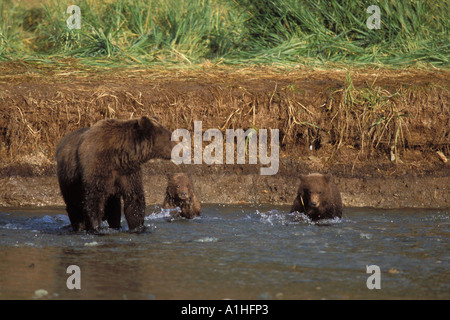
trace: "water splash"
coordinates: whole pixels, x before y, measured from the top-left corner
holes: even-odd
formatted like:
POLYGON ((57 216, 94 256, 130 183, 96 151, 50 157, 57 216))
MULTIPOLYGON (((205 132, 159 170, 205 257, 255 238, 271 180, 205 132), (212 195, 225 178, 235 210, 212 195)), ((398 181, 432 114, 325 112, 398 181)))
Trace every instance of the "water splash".
POLYGON ((255 213, 259 218, 262 223, 267 223, 271 225, 282 224, 280 225, 299 224, 324 225, 332 225, 337 224, 342 222, 342 219, 337 217, 330 219, 325 219, 317 221, 312 221, 308 216, 303 213, 295 212, 285 213, 287 212, 279 212, 275 209, 264 212, 261 212, 257 209, 255 213))
POLYGON ((193 241, 196 242, 202 242, 200 243, 209 242, 217 242, 218 240, 218 238, 214 237, 202 237, 204 238, 200 238, 193 241))
POLYGON ((24 219, 17 217, 7 217, 8 221, 0 221, 0 229, 19 230, 53 230, 57 230, 61 228, 70 223, 68 216, 59 214, 53 216, 47 215, 40 217, 32 217, 24 219))
POLYGON ((168 209, 160 208, 158 211, 157 207, 152 213, 145 216, 145 221, 161 219, 170 219, 179 214, 182 211, 178 208, 174 209, 168 209))
POLYGON ((331 219, 324 219, 314 222, 310 222, 313 224, 326 226, 324 225, 333 225, 342 223, 342 218, 336 217, 335 217, 331 219))
POLYGON ((296 212, 292 213, 279 212, 274 209, 265 212, 261 212, 258 210, 254 213, 259 217, 261 222, 272 225, 278 225, 297 224, 300 222, 309 222, 310 220, 306 215, 297 213, 296 212))

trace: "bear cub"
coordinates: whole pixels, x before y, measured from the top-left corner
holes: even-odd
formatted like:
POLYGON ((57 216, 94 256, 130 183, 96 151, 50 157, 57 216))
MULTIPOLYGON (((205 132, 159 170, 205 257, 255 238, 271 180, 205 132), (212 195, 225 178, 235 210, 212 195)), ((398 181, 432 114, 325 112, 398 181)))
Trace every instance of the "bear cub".
POLYGON ((141 165, 152 158, 170 159, 173 145, 171 141, 171 132, 155 119, 144 116, 138 119, 122 120, 112 119, 100 120, 91 127, 78 129, 62 138, 57 147, 56 154, 58 181, 72 227, 74 231, 97 231, 100 227, 103 220, 107 220, 110 228, 120 228, 121 220, 121 200, 123 200, 123 210, 130 231, 140 231, 144 229, 145 201, 142 180, 141 165))
POLYGON ((200 202, 194 193, 194 189, 191 177, 184 173, 176 173, 170 175, 168 180, 168 184, 164 201, 162 206, 164 209, 177 208, 177 206, 180 210, 179 215, 184 218, 191 219, 195 217, 200 215, 201 211, 201 207, 200 202))
POLYGON ((340 193, 336 185, 331 180, 331 175, 329 174, 325 175, 317 173, 313 173, 308 175, 300 175, 300 185, 297 192, 297 195, 291 208, 290 212, 298 212, 303 213, 313 221, 317 221, 323 219, 331 219, 336 217, 341 218, 342 216, 342 202, 340 193))

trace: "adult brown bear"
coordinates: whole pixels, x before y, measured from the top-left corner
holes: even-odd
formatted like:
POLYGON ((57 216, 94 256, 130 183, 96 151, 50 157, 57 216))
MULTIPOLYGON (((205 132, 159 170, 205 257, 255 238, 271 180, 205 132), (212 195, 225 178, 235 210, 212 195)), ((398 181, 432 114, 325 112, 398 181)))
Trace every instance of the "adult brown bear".
POLYGON ((169 176, 168 185, 166 191, 166 195, 162 206, 164 209, 175 208, 180 208, 179 216, 190 219, 200 215, 201 209, 200 201, 198 199, 195 194, 193 185, 192 180, 190 176, 184 173, 177 173, 169 176))
POLYGON ((322 219, 331 219, 336 217, 341 218, 342 216, 342 202, 340 193, 337 187, 331 180, 331 175, 325 175, 317 173, 312 173, 312 174, 300 176, 300 184, 298 191, 290 212, 295 212, 295 211, 303 213, 313 221, 316 221, 322 219))
POLYGON ((151 158, 170 159, 173 145, 171 141, 171 132, 159 123, 156 119, 143 116, 139 119, 124 120, 110 119, 99 121, 91 127, 78 129, 64 137, 58 145, 56 153, 58 179, 62 195, 66 204, 66 208, 74 231, 86 230, 91 231, 97 230, 101 225, 102 220, 106 220, 111 228, 120 228, 121 208, 121 199, 123 199, 124 214, 130 231, 139 231, 144 229, 145 201, 142 183, 141 165, 151 158))

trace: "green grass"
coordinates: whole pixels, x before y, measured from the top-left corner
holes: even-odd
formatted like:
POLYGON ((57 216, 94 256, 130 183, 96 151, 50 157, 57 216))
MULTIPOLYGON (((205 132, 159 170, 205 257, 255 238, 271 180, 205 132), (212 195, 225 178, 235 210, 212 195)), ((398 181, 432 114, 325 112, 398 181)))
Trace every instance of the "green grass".
POLYGON ((336 63, 392 66, 419 65, 448 66, 450 41, 448 36, 449 16, 449 1, 426 1, 404 0, 397 1, 279 0, 168 0, 82 0, 60 1, 56 0, 34 1, 37 5, 30 7, 30 1, 1 0, 0 5, 0 60, 29 59, 57 59, 74 56, 87 64, 195 64, 210 61, 214 63, 239 64, 279 64, 283 65, 336 63), (82 28, 70 30, 65 23, 70 15, 65 12, 71 3, 80 6, 82 17, 82 28), (377 2, 381 12, 381 30, 369 30, 366 24, 368 18, 367 7, 377 2))

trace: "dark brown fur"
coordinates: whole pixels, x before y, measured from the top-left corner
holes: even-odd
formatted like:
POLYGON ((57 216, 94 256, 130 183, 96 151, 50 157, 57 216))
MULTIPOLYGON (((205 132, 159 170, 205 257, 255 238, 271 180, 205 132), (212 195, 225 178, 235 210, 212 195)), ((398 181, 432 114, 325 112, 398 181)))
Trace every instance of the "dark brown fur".
POLYGON ((139 119, 123 120, 109 119, 100 121, 91 127, 79 129, 65 136, 59 143, 56 153, 58 180, 72 226, 75 231, 83 230, 94 231, 100 227, 102 220, 107 220, 110 227, 115 228, 120 228, 121 209, 121 198, 124 203, 124 213, 130 230, 140 231, 144 227, 145 199, 142 184, 141 165, 151 158, 157 158, 170 159, 173 144, 171 140, 171 132, 153 119, 143 117, 139 119))
POLYGON ((181 208, 180 216, 190 219, 200 215, 201 209, 200 201, 197 198, 194 192, 194 189, 191 178, 186 174, 182 173, 176 173, 169 177, 168 185, 166 191, 166 195, 162 206, 164 209, 175 208, 181 208))
POLYGON ((295 199, 290 212, 296 212, 294 211, 305 213, 313 222, 321 219, 330 219, 335 217, 342 218, 342 202, 340 193, 337 187, 331 180, 331 175, 324 175, 316 173, 300 176, 300 185, 295 199))

